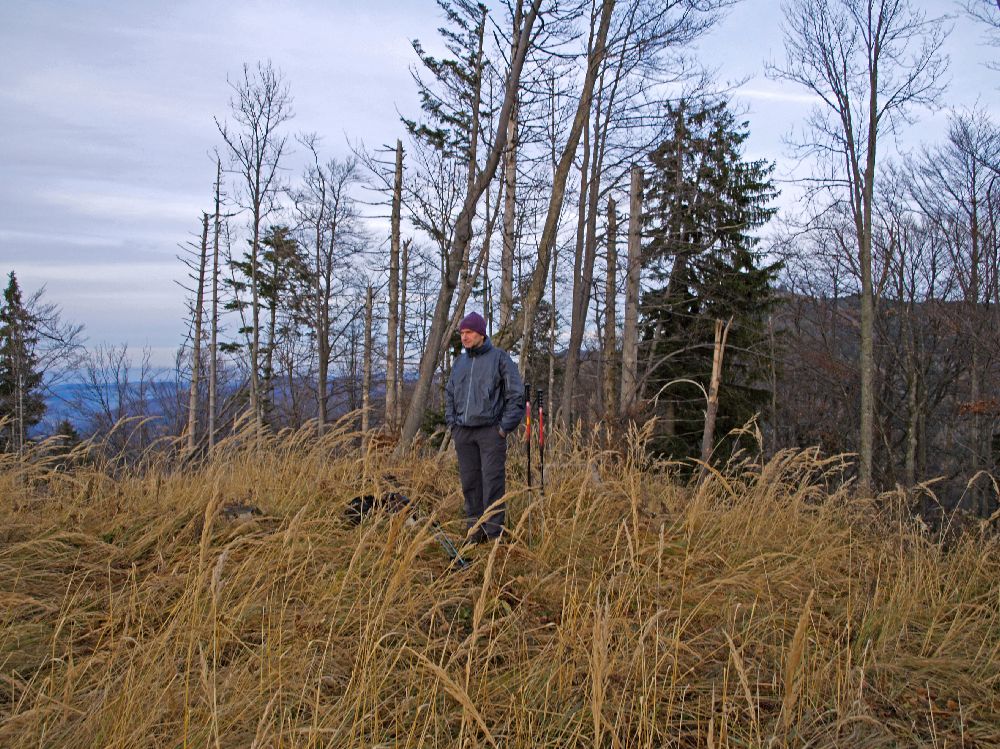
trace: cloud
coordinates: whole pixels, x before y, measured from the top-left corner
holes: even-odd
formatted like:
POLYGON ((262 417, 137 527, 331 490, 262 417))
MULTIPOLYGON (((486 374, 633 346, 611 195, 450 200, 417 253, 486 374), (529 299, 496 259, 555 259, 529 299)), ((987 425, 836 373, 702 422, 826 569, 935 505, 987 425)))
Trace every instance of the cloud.
POLYGON ((67 209, 77 214, 120 221, 124 219, 147 219, 162 223, 166 221, 195 222, 203 207, 190 195, 127 185, 114 185, 86 180, 77 180, 53 189, 42 189, 36 196, 39 200, 62 209, 67 209))
MULTIPOLYGON (((89 295, 93 299, 104 299, 108 290, 119 290, 122 286, 133 288, 137 285, 167 286, 172 279, 182 275, 183 266, 176 262, 162 262, 99 263, 91 262, 65 263, 19 263, 16 269, 19 277, 30 280, 34 286, 56 282, 77 282, 81 284, 99 284, 99 293, 89 295)), ((80 286, 74 296, 81 299, 87 298, 89 290, 80 286)), ((176 295, 171 288, 171 297, 176 299, 176 295)), ((140 303, 143 299, 135 299, 140 303)))
POLYGON ((86 126, 98 121, 113 127, 116 120, 121 124, 135 125, 134 121, 155 122, 161 127, 167 122, 173 128, 185 127, 194 130, 203 128, 206 119, 203 112, 192 110, 189 100, 139 88, 134 80, 123 78, 121 74, 95 70, 91 71, 76 66, 51 64, 49 68, 27 71, 0 95, 10 107, 28 107, 39 113, 86 126))
POLYGON ((818 104, 822 103, 822 99, 814 94, 802 93, 777 89, 741 88, 735 92, 735 95, 744 98, 758 100, 799 104, 818 104))
POLYGON ((121 237, 113 238, 101 236, 93 236, 56 232, 11 230, 0 228, 0 243, 19 244, 37 244, 48 245, 57 244, 65 246, 104 248, 111 246, 120 246, 125 242, 121 237))

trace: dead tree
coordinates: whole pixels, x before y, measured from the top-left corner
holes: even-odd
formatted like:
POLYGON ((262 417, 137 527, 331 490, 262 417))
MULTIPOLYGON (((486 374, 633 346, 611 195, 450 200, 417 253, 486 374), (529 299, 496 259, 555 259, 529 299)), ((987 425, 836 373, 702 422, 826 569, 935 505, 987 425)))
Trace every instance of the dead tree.
POLYGON ((725 323, 721 320, 715 320, 715 329, 712 370, 706 406, 706 412, 701 449, 701 460, 703 464, 707 464, 713 451, 715 427, 718 410, 718 399, 726 341, 732 320, 725 323))
MULTIPOLYGON (((499 328, 503 329, 508 325, 513 314, 514 294, 514 259, 516 239, 515 213, 517 193, 518 103, 519 98, 516 91, 506 135, 506 145, 504 165, 504 207, 502 228, 503 242, 501 261, 501 283, 499 328)), ((514 37, 516 40, 519 29, 520 18, 514 18, 514 37)), ((512 55, 517 51, 512 47, 512 55)))
POLYGON ((373 339, 373 287, 369 284, 366 290, 364 347, 362 385, 362 418, 361 431, 366 437, 370 429, 370 423, 372 371, 373 339))
POLYGON ((405 366, 406 332, 407 315, 406 311, 411 239, 407 239, 402 244, 402 261, 399 289, 400 298, 398 326, 398 353, 396 359, 397 367, 394 422, 397 426, 402 423, 402 407, 405 366))
POLYGON ((617 285, 617 224, 616 205, 614 199, 608 198, 606 274, 605 297, 605 325, 603 345, 603 375, 605 418, 611 421, 617 412, 616 383, 616 307, 617 285))
POLYGON ((191 372, 188 409, 187 434, 187 449, 189 453, 195 450, 197 438, 197 419, 201 365, 201 349, 204 308, 205 277, 208 258, 208 241, 209 213, 202 213, 202 234, 194 279, 195 283, 195 299, 192 310, 192 343, 191 372))
POLYGON ((218 339, 219 317, 219 268, 221 221, 221 179, 222 169, 221 158, 217 156, 217 176, 215 184, 215 203, 213 240, 211 302, 209 352, 210 356, 208 378, 207 439, 209 453, 214 449, 216 434, 216 421, 218 410, 217 400, 218 396, 218 339))
POLYGON ((385 423, 390 432, 398 428, 397 387, 398 370, 399 296, 400 236, 400 224, 403 178, 403 150, 401 140, 397 140, 395 154, 395 167, 391 214, 390 258, 389 269, 387 344, 385 398, 385 423))

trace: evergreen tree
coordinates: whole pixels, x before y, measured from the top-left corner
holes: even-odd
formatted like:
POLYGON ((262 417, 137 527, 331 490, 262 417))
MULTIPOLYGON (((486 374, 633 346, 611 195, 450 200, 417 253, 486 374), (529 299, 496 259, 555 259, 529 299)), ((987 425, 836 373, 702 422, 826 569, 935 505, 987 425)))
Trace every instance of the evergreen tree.
MULTIPOLYGON (((262 339, 259 350, 260 360, 250 364, 257 367, 261 381, 261 411, 266 414, 273 406, 271 393, 274 376, 274 353, 279 342, 295 333, 298 327, 307 323, 303 300, 309 292, 309 277, 302 247, 286 225, 276 225, 268 228, 261 238, 257 263, 258 319, 262 319, 262 339)), ((232 290, 233 296, 225 306, 229 311, 244 311, 253 303, 245 298, 250 290, 253 268, 251 251, 249 248, 242 259, 230 261, 236 273, 226 283, 232 290)), ((234 352, 244 348, 242 344, 232 342, 221 346, 223 351, 234 352)), ((240 334, 249 336, 252 330, 248 324, 239 329, 240 334)))
POLYGON ((663 453, 680 457, 699 455, 706 399, 697 386, 676 381, 682 378, 699 382, 707 391, 711 372, 715 319, 734 320, 728 339, 716 432, 723 436, 759 412, 768 395, 763 374, 766 315, 773 301, 772 284, 780 264, 767 263, 756 248, 758 241, 751 233, 766 223, 777 210, 769 206, 777 194, 770 177, 774 166, 764 161, 743 161, 743 145, 748 135, 746 122, 738 123, 724 102, 697 106, 684 101, 667 109, 668 135, 649 155, 650 168, 645 193, 646 266, 657 285, 643 296, 641 320, 649 377, 646 393, 658 394, 663 427, 658 446, 663 453))
POLYGON ((464 0, 436 0, 448 23, 438 29, 451 57, 438 59, 426 52, 419 40, 413 40, 412 45, 425 71, 430 74, 432 81, 428 82, 417 71, 413 72, 426 120, 422 122, 401 118, 408 132, 414 137, 425 142, 462 163, 467 163, 474 156, 475 144, 472 140, 479 137, 477 120, 486 120, 491 112, 483 110, 482 88, 484 35, 486 30, 487 8, 481 3, 464 0))
POLYGON ((38 337, 36 321, 23 302, 20 288, 13 270, 3 296, 3 303, 0 307, 0 419, 4 422, 0 430, 0 449, 7 451, 18 451, 24 445, 29 429, 40 421, 46 408, 41 390, 42 374, 38 369, 38 359, 36 352, 38 337))

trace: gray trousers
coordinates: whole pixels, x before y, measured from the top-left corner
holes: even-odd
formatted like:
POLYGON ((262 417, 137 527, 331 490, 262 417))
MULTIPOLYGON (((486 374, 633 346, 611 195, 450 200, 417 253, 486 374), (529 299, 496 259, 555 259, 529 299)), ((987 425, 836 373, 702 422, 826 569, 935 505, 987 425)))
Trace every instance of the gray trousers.
POLYGON ((505 516, 505 504, 500 501, 505 493, 506 438, 499 435, 499 427, 495 425, 480 427, 454 427, 452 434, 458 461, 460 477, 464 499, 464 511, 470 530, 485 514, 489 514, 479 527, 487 537, 496 537, 502 532, 505 516))

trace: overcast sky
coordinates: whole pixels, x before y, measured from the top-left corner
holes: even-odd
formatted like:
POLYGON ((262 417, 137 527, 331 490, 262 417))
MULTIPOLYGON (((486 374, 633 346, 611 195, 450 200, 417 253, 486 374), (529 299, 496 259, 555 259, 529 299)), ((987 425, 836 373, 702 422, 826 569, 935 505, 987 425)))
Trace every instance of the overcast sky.
MULTIPOLYGON (((393 142, 401 133, 396 110, 414 115, 419 109, 407 67, 415 61, 409 39, 433 40, 440 18, 434 0, 368 0, 364 3, 333 0, 152 1, 148 0, 5 0, 0 9, 0 272, 14 269, 27 292, 46 285, 46 298, 63 306, 65 319, 84 324, 89 344, 126 342, 136 350, 149 346, 156 365, 169 366, 184 334, 184 293, 176 283, 185 273, 177 258, 178 246, 198 230, 200 213, 210 207, 214 167, 211 152, 220 142, 212 116, 226 117, 229 91, 226 79, 247 62, 270 58, 290 82, 294 103, 293 132, 320 132, 329 155, 345 155, 347 138, 373 146, 393 142)), ((780 139, 808 113, 809 99, 801 90, 763 78, 763 61, 782 58, 779 4, 770 0, 744 0, 698 48, 703 61, 731 80, 750 76, 735 98, 747 109, 751 132, 747 156, 776 160, 780 171, 788 164, 780 139)), ((951 60, 948 106, 980 105, 997 116, 999 74, 983 67, 997 52, 983 44, 983 30, 961 17, 946 47, 951 60)), ((945 131, 946 113, 922 114, 919 125, 905 134, 907 146, 938 140, 945 131)), ((959 7, 946 0, 924 0, 930 14, 956 13, 959 7)))

